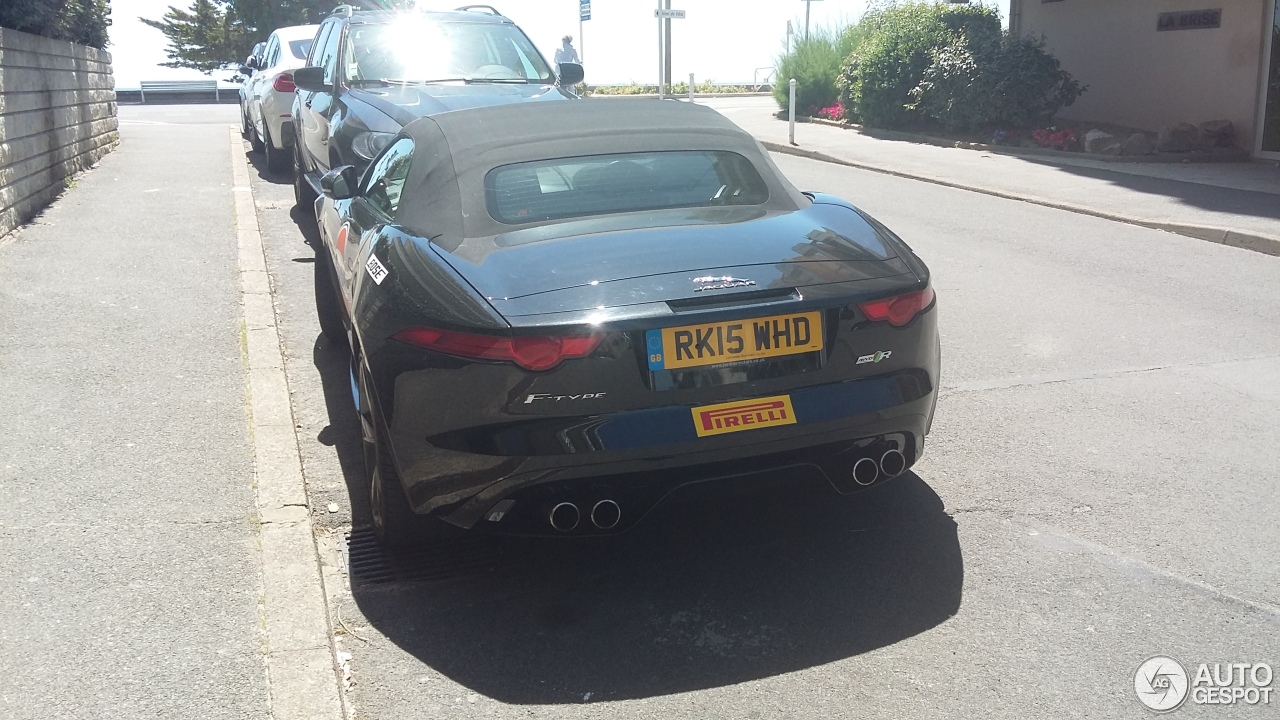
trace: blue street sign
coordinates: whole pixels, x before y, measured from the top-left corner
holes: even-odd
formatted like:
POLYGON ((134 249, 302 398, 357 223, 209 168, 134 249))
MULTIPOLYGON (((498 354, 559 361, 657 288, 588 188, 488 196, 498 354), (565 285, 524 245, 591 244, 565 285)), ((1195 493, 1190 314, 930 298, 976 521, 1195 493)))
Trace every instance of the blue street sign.
POLYGON ((591 4, 590 0, 580 0, 580 21, 586 21, 591 19, 591 4))

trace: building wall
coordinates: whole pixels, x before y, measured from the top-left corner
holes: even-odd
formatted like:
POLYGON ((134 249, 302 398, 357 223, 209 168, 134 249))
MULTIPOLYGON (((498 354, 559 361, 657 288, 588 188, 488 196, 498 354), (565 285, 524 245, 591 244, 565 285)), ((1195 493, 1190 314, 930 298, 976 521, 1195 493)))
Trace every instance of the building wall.
POLYGON ((1235 126, 1238 146, 1253 149, 1264 43, 1264 17, 1268 30, 1275 0, 1062 0, 1058 2, 1014 0, 1018 7, 1012 22, 1019 33, 1045 37, 1049 50, 1061 61, 1063 68, 1088 87, 1084 95, 1060 114, 1064 118, 1114 123, 1150 130, 1172 123, 1230 119, 1235 126), (1222 8, 1221 28, 1156 31, 1159 13, 1218 8, 1222 8))
POLYGON ((0 28, 0 236, 31 219, 63 190, 67 177, 92 165, 118 141, 115 93, 109 52, 67 42, 0 28))

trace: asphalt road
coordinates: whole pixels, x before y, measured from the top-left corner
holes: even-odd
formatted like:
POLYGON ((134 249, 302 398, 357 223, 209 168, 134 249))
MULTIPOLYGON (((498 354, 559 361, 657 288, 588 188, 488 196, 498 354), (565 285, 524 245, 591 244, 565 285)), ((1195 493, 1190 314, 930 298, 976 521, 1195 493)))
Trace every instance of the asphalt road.
MULTIPOLYGON (((333 591, 353 680, 349 695, 358 717, 728 718, 1143 717, 1133 689, 1134 671, 1150 655, 1172 655, 1193 670, 1201 662, 1280 662, 1280 491, 1280 303, 1280 258, 997 198, 789 157, 775 159, 797 185, 850 198, 901 234, 935 271, 944 346, 943 391, 926 455, 914 472, 877 491, 840 500, 814 478, 794 474, 687 493, 624 539, 605 543, 466 542, 443 554, 384 558, 368 551, 367 510, 345 359, 320 341, 312 304, 310 217, 294 211, 288 179, 261 175, 253 185, 275 287, 308 484, 326 542, 351 583, 333 591)), ((1276 718, 1280 699, 1269 706, 1182 707, 1178 717, 1276 718)))
POLYGON ((0 718, 265 718, 269 715, 257 609, 261 590, 251 456, 248 442, 227 127, 234 118, 190 107, 121 109, 120 145, 33 223, 0 243, 0 592, 0 718))

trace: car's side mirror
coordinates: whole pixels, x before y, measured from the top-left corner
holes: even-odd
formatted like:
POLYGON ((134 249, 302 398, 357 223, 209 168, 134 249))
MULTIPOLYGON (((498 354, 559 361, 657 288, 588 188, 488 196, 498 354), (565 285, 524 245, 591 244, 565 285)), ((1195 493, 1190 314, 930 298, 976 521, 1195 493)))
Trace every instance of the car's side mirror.
POLYGON ((255 70, 251 66, 246 64, 240 66, 238 72, 243 75, 247 76, 251 76, 255 70))
POLYGON ((324 81, 324 68, 313 66, 298 69, 294 71, 293 76, 295 86, 300 90, 312 92, 320 92, 325 91, 328 87, 324 81))
POLYGON ((321 190, 325 196, 335 200, 347 199, 355 196, 359 181, 355 166, 345 165, 333 169, 322 176, 320 180, 321 190))
POLYGON ((584 70, 582 65, 578 63, 567 63, 559 63, 559 73, 560 85, 563 87, 570 86, 574 86, 582 82, 585 76, 584 70))

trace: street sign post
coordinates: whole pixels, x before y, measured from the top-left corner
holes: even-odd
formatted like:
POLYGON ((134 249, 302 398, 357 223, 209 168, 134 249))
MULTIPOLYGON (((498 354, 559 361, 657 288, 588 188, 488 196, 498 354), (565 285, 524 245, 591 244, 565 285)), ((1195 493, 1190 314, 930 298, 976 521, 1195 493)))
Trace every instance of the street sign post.
POLYGON ((665 0, 666 8, 663 6, 664 0, 658 0, 658 6, 653 16, 658 20, 658 53, 659 61, 658 94, 660 99, 665 98, 666 85, 670 84, 671 54, 670 24, 672 19, 686 19, 686 12, 682 10, 674 10, 670 8, 670 0, 665 0))
POLYGON ((805 37, 806 42, 809 38, 810 14, 811 3, 815 1, 822 1, 820 0, 803 0, 806 4, 805 29, 805 37))
POLYGON ((582 23, 591 19, 591 0, 579 0, 580 12, 579 43, 579 61, 585 61, 585 38, 582 23))

